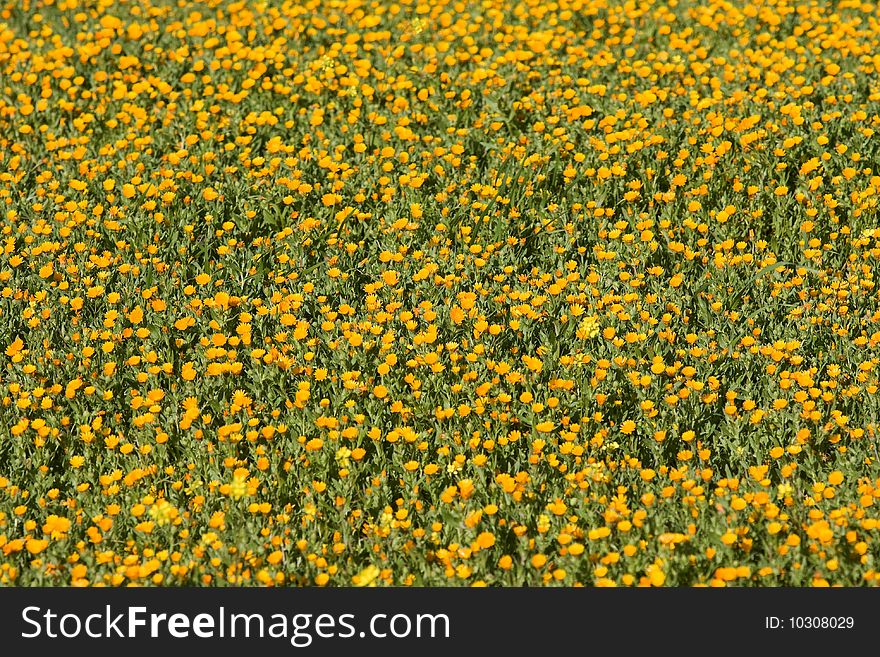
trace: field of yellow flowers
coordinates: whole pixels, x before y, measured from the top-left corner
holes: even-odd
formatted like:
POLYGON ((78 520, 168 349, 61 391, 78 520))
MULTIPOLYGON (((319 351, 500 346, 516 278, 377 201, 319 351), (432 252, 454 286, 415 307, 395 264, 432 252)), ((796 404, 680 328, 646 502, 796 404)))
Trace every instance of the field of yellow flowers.
POLYGON ((807 586, 876 584, 880 578, 880 458, 876 445, 880 412, 880 169, 880 7, 874 2, 676 0, 284 1, 0 0, 0 583, 7 585, 398 585, 807 586))

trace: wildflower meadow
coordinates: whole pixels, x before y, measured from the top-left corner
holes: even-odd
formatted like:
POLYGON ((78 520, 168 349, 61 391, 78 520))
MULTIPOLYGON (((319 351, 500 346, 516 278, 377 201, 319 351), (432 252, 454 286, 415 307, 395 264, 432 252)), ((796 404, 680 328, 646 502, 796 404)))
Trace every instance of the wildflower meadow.
POLYGON ((880 7, 876 2, 795 0, 301 0, 0 0, 0 585, 85 586, 786 586, 875 585, 880 579, 880 453, 880 289, 880 7))

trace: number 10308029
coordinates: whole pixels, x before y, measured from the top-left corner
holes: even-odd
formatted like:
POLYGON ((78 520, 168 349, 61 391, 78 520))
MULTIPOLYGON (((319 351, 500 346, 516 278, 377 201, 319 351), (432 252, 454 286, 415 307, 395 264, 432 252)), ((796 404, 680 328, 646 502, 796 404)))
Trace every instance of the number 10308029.
POLYGON ((765 619, 765 629, 795 629, 799 630, 812 629, 830 630, 841 629, 854 629, 855 621, 853 616, 792 616, 785 618, 774 616, 767 616, 765 619))

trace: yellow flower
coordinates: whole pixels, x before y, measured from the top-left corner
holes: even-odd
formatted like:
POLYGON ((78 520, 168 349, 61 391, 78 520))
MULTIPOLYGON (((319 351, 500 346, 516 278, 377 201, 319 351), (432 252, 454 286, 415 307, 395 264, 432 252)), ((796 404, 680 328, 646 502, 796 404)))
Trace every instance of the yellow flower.
POLYGON ((236 406, 243 408, 249 407, 254 401, 241 389, 236 389, 233 394, 232 403, 236 406))
POLYGON ((577 337, 581 340, 586 340, 594 338, 599 335, 600 327, 598 316, 591 315, 584 318, 579 325, 576 332, 577 337))
POLYGON ((340 468, 345 468, 349 467, 350 462, 350 458, 352 454, 351 450, 344 446, 342 446, 336 451, 335 456, 335 460, 340 468))
POLYGON ((5 354, 10 357, 12 357, 19 353, 23 349, 24 344, 21 338, 16 338, 13 342, 8 345, 5 351, 5 354))
POLYGON ((242 468, 240 468, 235 471, 229 490, 229 495, 234 499, 239 499, 248 493, 248 489, 247 482, 248 472, 242 468))
POLYGON ((48 516, 42 529, 44 533, 48 535, 53 539, 61 539, 66 537, 71 525, 71 521, 64 517, 60 517, 55 514, 48 516))
POLYGON ((352 578, 353 584, 358 587, 364 587, 368 586, 373 587, 378 586, 376 581, 382 571, 376 566, 371 564, 362 570, 352 578))
POLYGON ((178 515, 178 510, 165 499, 159 499, 156 503, 152 505, 149 511, 150 515, 156 522, 160 526, 166 525, 174 521, 174 520, 178 515))
POLYGON ((488 531, 483 531, 477 538, 476 542, 480 549, 486 549, 490 548, 495 545, 496 539, 493 533, 488 531))

